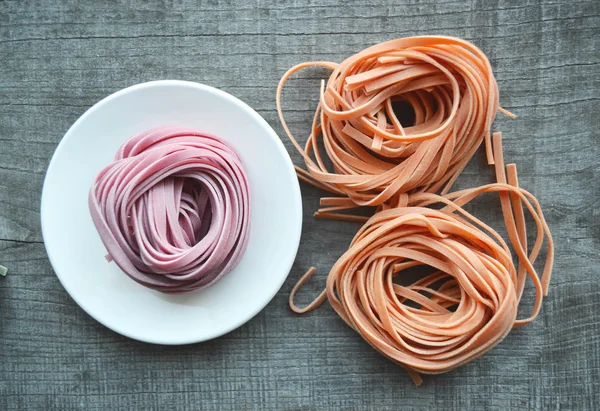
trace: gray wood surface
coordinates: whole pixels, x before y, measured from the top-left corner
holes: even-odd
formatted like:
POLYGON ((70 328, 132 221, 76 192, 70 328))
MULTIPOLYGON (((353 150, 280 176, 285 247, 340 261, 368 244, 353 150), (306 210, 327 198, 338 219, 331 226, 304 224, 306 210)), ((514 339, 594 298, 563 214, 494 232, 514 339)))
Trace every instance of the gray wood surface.
MULTIPOLYGON (((416 1, 219 1, 151 0, 138 3, 130 0, 72 1, 0 1, 0 263, 10 268, 7 278, 0 278, 0 410, 95 409, 425 409, 600 409, 600 230, 599 179, 600 3, 596 1, 416 1), (376 353, 339 319, 328 305, 305 317, 291 314, 286 304, 290 288, 310 265, 317 265, 320 275, 302 292, 305 302, 322 286, 328 269, 345 249, 358 226, 350 223, 313 220, 312 212, 318 205, 319 190, 303 186, 305 228, 297 260, 281 292, 258 316, 234 332, 211 342, 181 347, 160 347, 129 340, 101 326, 82 311, 61 287, 46 256, 40 231, 39 202, 45 170, 55 147, 69 126, 96 101, 126 86, 154 79, 181 79, 202 82, 230 92, 254 107, 282 135, 274 103, 275 87, 282 73, 294 63, 315 59, 340 60, 366 46, 395 37, 426 33, 456 35, 473 41, 490 56, 501 89, 501 104, 519 115, 517 120, 497 119, 495 129, 505 132, 505 159, 518 163, 521 184, 540 199, 557 244, 554 276, 540 316, 533 324, 517 329, 489 354, 449 374, 425 377, 423 386, 416 388, 404 371, 376 353)), ((301 134, 306 130, 314 108, 318 79, 326 73, 312 70, 292 81, 284 98, 292 128, 301 134)), ((493 180, 480 151, 457 184, 464 188, 493 180)), ((489 197, 474 208, 480 217, 500 224, 495 198, 489 197)))

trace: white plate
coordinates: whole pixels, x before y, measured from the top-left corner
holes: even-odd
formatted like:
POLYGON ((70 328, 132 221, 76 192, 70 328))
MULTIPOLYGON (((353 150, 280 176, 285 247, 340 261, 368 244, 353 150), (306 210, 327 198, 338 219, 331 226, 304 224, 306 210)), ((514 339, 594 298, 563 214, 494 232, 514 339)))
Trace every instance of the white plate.
POLYGON ((49 165, 42 192, 41 215, 42 231, 46 249, 55 272, 68 293, 91 316, 112 330, 134 339, 159 344, 188 344, 218 337, 242 325, 263 309, 279 290, 291 269, 299 244, 302 221, 301 200, 299 186, 290 157, 276 134, 263 118, 240 100, 222 91, 201 84, 179 81, 157 81, 137 85, 120 91, 102 100, 87 111, 68 131, 58 146, 49 165), (104 258, 106 251, 92 222, 88 207, 88 192, 97 173, 112 161, 119 146, 137 133, 158 125, 175 125, 193 128, 216 135, 232 143, 239 153, 247 171, 251 193, 251 229, 247 251, 238 266, 213 286, 195 293, 183 295, 166 295, 139 285, 122 272, 115 263, 108 263, 104 258))

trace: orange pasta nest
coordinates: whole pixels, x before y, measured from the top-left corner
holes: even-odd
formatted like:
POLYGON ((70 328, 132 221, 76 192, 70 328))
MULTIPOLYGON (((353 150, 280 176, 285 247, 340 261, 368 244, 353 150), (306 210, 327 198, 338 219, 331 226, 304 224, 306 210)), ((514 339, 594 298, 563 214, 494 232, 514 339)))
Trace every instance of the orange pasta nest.
POLYGON ((498 183, 460 191, 442 196, 428 193, 420 193, 404 197, 404 203, 398 207, 385 209, 373 215, 355 236, 348 251, 338 260, 330 272, 325 290, 315 301, 302 309, 294 304, 295 292, 315 272, 314 267, 302 277, 290 294, 290 307, 296 312, 301 313, 313 310, 327 298, 339 316, 379 352, 407 369, 417 385, 422 382, 419 373, 435 374, 449 371, 483 354, 500 342, 513 327, 529 323, 539 314, 543 295, 547 294, 554 254, 553 240, 539 204, 533 195, 518 187, 515 164, 508 164, 508 185, 504 171, 499 133, 494 135, 498 183), (514 264, 509 247, 497 232, 461 207, 482 193, 499 193, 505 222, 511 244, 518 258, 518 268, 514 264), (517 320, 517 308, 528 276, 537 290, 533 312, 528 318, 517 320), (394 282, 405 270, 417 266, 428 266, 436 271, 407 286, 402 286, 394 282), (536 241, 528 252, 523 204, 537 225, 536 241), (539 276, 534 266, 545 239, 547 250, 543 272, 539 276), (438 202, 446 206, 440 210, 425 208, 438 202), (408 300, 419 306, 407 305, 408 300))
POLYGON ((328 191, 348 196, 357 206, 376 206, 394 199, 398 194, 412 191, 431 192, 447 191, 485 138, 488 144, 488 158, 492 158, 489 142, 490 128, 498 109, 498 89, 489 61, 483 52, 469 42, 451 37, 429 36, 397 39, 370 47, 350 57, 340 64, 329 62, 310 62, 297 65, 284 73, 277 90, 277 108, 283 127, 294 145, 304 158, 307 170, 297 168, 300 177, 328 191), (325 67, 333 71, 326 83, 321 84, 320 100, 314 118, 311 132, 304 148, 297 143, 284 120, 281 104, 281 93, 284 85, 293 74, 306 67, 325 67), (392 107, 397 100, 411 105, 414 112, 414 125, 402 125, 392 107), (322 145, 332 163, 333 170, 328 169, 319 152, 319 137, 323 138, 322 145))
POLYGON ((512 328, 531 322, 539 314, 543 296, 547 294, 554 254, 553 240, 539 204, 533 195, 519 187, 515 164, 503 165, 501 133, 488 134, 498 105, 498 91, 488 60, 476 47, 462 40, 445 37, 415 37, 387 42, 368 48, 338 65, 331 63, 308 63, 294 67, 283 76, 278 92, 278 108, 286 132, 304 157, 308 171, 297 168, 300 179, 342 196, 323 198, 317 216, 366 222, 329 273, 326 289, 308 306, 300 308, 293 303, 296 292, 316 271, 313 267, 301 278, 290 294, 289 305, 294 312, 303 313, 313 310, 327 299, 341 318, 380 353, 407 369, 416 384, 422 383, 420 373, 433 374, 447 372, 480 356, 498 344, 512 328), (310 136, 304 150, 295 141, 281 115, 280 96, 282 86, 290 75, 301 68, 320 64, 334 70, 327 84, 321 86, 321 97, 310 136), (485 137, 488 163, 495 164, 497 183, 451 193, 447 191, 485 137), (519 263, 515 266, 510 247, 495 230, 466 211, 463 206, 483 193, 498 193, 510 243, 519 263), (416 113, 414 126, 402 127, 390 106, 394 98, 409 101, 416 113), (528 277, 537 291, 533 311, 527 318, 517 319, 517 309, 528 277), (397 282, 409 268, 427 266, 434 272, 408 285, 401 285, 397 282), (340 214, 336 212, 363 205, 378 205, 377 212, 370 218, 340 214), (534 245, 528 248, 524 209, 532 216, 537 228, 534 245), (317 136, 321 134, 326 153, 333 164, 333 172, 328 171, 317 149, 317 136), (539 275, 534 265, 545 243, 547 249, 543 271, 539 275), (439 209, 427 208, 433 205, 443 206, 439 209))

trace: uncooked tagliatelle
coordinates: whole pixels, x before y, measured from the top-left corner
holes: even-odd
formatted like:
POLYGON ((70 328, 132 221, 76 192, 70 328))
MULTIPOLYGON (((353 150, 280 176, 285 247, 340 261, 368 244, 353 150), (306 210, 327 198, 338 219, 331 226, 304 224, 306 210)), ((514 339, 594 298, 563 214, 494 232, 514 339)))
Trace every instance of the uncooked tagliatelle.
POLYGON ((179 293, 195 291, 212 285, 233 268, 242 257, 247 244, 249 232, 250 197, 247 177, 242 162, 231 146, 217 137, 193 130, 177 127, 158 127, 139 134, 128 141, 117 152, 114 162, 103 169, 98 175, 89 194, 89 207, 93 221, 108 252, 107 259, 112 260, 132 279, 145 286, 166 293, 179 293))
POLYGON ((336 218, 338 211, 358 206, 376 206, 392 201, 397 201, 400 194, 410 192, 446 193, 485 138, 488 157, 491 160, 490 128, 498 109, 513 117, 514 115, 498 107, 498 87, 489 61, 483 52, 469 42, 456 38, 440 36, 423 36, 397 39, 372 46, 348 58, 340 64, 320 61, 299 64, 286 71, 277 88, 277 107, 280 119, 289 138, 304 158, 306 169, 296 168, 300 178, 331 192, 346 196, 352 200, 352 204, 338 205, 320 210, 316 215, 320 217, 336 218), (320 99, 306 145, 302 148, 291 133, 283 116, 281 96, 284 85, 293 74, 307 67, 322 67, 332 70, 329 80, 321 83, 320 99), (393 106, 399 100, 412 107, 414 122, 403 125, 393 106), (319 151, 322 147, 334 167, 330 171, 319 151))
POLYGON ((446 372, 462 365, 485 353, 501 341, 513 327, 529 323, 539 314, 543 295, 547 294, 553 261, 554 247, 551 235, 539 204, 533 195, 518 186, 516 166, 511 164, 504 168, 500 133, 493 133, 493 159, 498 183, 455 192, 443 196, 427 193, 403 194, 394 208, 386 204, 366 222, 356 235, 346 253, 340 257, 329 273, 326 288, 316 300, 302 309, 294 304, 295 293, 316 270, 312 267, 300 280, 290 294, 289 304, 292 310, 300 313, 313 310, 327 299, 340 317, 380 353, 406 368, 416 384, 422 383, 420 373, 434 374, 446 372), (496 231, 463 209, 464 205, 483 193, 498 193, 510 242, 519 262, 516 268, 508 245, 496 231), (536 291, 533 313, 525 319, 517 319, 517 308, 522 296, 527 276, 531 279, 536 291), (408 285, 398 283, 409 268, 427 266, 434 272, 408 285), (528 249, 524 205, 533 219, 538 230, 533 246, 528 249), (548 248, 542 274, 538 275, 534 265, 545 241, 548 248), (443 205, 440 210, 426 207, 434 204, 443 205))

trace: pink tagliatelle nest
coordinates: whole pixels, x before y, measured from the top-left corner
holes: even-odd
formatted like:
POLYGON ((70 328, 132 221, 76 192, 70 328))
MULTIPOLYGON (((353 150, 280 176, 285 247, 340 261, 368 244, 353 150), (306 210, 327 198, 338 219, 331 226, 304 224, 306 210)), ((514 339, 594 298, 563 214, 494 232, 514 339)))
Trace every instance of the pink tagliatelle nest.
POLYGON ((177 127, 159 127, 144 132, 127 141, 117 152, 114 162, 106 167, 98 175, 89 193, 89 207, 93 221, 108 252, 107 259, 112 260, 132 279, 145 286, 166 293, 180 293, 194 291, 210 286, 235 267, 243 255, 247 245, 249 232, 250 198, 247 175, 237 154, 229 144, 217 137, 193 130, 177 127))

